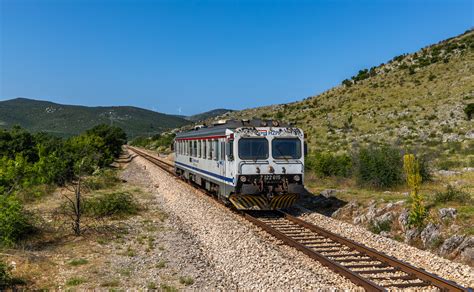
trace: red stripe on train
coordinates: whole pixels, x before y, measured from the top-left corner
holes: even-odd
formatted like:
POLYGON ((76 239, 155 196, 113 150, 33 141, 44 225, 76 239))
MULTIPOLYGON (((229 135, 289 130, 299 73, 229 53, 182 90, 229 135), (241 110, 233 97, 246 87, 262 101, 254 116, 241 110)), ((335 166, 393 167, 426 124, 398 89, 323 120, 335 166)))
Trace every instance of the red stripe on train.
POLYGON ((222 138, 226 138, 227 136, 223 135, 225 136, 212 136, 200 137, 184 138, 176 138, 175 141, 193 140, 202 140, 213 139, 222 138))

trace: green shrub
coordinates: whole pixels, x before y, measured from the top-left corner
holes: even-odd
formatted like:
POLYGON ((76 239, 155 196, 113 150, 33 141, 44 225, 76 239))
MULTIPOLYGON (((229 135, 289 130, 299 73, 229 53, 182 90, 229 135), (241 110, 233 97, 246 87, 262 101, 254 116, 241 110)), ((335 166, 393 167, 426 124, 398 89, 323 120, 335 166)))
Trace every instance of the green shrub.
POLYGON ((372 233, 379 234, 383 231, 385 232, 389 232, 390 231, 392 226, 392 222, 387 220, 388 221, 384 221, 376 223, 377 222, 371 221, 369 224, 368 228, 372 233))
POLYGON ((85 182, 86 187, 90 189, 91 190, 96 190, 110 188, 116 185, 120 182, 120 180, 117 176, 115 171, 110 169, 102 169, 97 173, 92 176, 87 178, 85 182))
POLYGON ((442 170, 447 170, 459 167, 463 164, 459 161, 455 160, 441 160, 437 162, 437 167, 442 170))
POLYGON ((312 154, 308 155, 306 159, 306 165, 309 170, 314 171, 317 176, 321 177, 336 176, 345 177, 349 176, 351 172, 352 164, 351 158, 346 154, 336 154, 328 152, 319 152, 312 154))
POLYGON ((83 278, 77 277, 73 277, 71 278, 66 281, 66 285, 69 286, 77 286, 86 282, 83 278))
POLYGON ((2 261, 0 261, 0 290, 2 290, 11 286, 12 279, 11 272, 12 267, 2 261))
POLYGON ((85 200, 84 205, 84 209, 86 214, 90 216, 96 217, 117 216, 122 216, 136 214, 139 208, 138 203, 134 200, 132 195, 126 192, 116 192, 112 193, 109 193, 85 200))
POLYGON ((474 115, 474 103, 471 103, 465 106, 464 111, 466 115, 468 120, 471 120, 474 115))
POLYGON ((20 202, 13 196, 1 195, 0 193, 0 245, 6 246, 10 246, 26 236, 34 230, 29 217, 25 212, 20 202))
POLYGON ((466 203, 471 202, 472 200, 470 195, 466 192, 451 185, 448 185, 446 191, 442 192, 437 192, 434 197, 434 202, 435 204, 451 202, 466 203))
POLYGON ((370 146, 370 147, 360 149, 357 155, 356 162, 356 167, 355 171, 358 184, 368 186, 380 188, 387 187, 392 187, 398 185, 403 181, 402 164, 402 158, 400 150, 389 146, 375 147, 370 146))
POLYGON ((179 279, 179 281, 180 283, 185 285, 186 286, 192 285, 194 283, 194 279, 192 277, 186 276, 181 276, 179 279))

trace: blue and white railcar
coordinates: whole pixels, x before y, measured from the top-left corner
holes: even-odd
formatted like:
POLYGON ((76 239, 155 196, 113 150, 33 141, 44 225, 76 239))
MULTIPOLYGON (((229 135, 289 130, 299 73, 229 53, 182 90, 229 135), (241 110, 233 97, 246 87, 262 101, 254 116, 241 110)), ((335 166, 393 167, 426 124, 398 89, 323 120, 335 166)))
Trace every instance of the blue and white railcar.
POLYGON ((218 196, 220 200, 232 203, 237 209, 254 209, 267 210, 285 208, 294 204, 303 189, 304 169, 304 136, 301 129, 293 127, 280 125, 277 121, 253 120, 245 120, 239 121, 233 120, 220 122, 208 127, 197 127, 192 131, 178 133, 174 141, 175 161, 175 170, 177 174, 193 182, 218 196))

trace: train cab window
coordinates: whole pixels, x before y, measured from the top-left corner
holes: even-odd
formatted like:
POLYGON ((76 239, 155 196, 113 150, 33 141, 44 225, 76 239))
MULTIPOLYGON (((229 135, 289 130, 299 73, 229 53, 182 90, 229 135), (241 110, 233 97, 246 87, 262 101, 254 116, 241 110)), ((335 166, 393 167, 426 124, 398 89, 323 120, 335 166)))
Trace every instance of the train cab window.
POLYGON ((274 138, 272 141, 272 154, 273 158, 278 159, 297 159, 301 158, 301 143, 300 139, 296 138, 274 138))
POLYGON ((238 143, 238 153, 240 158, 243 159, 250 160, 267 159, 269 155, 268 152, 268 140, 265 138, 241 138, 238 143))

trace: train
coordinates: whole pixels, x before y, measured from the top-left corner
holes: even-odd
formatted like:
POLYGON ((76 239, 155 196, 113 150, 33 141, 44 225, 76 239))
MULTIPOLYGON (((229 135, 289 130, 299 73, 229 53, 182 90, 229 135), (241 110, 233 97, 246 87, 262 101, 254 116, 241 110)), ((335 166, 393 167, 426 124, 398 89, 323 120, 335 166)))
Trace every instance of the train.
POLYGON ((208 191, 226 204, 231 204, 239 210, 273 210, 287 208, 295 204, 304 189, 304 157, 306 153, 306 147, 303 131, 299 128, 273 120, 251 119, 241 120, 220 120, 208 126, 203 125, 197 126, 190 130, 177 133, 174 142, 173 147, 175 158, 175 173, 184 179, 208 191))

